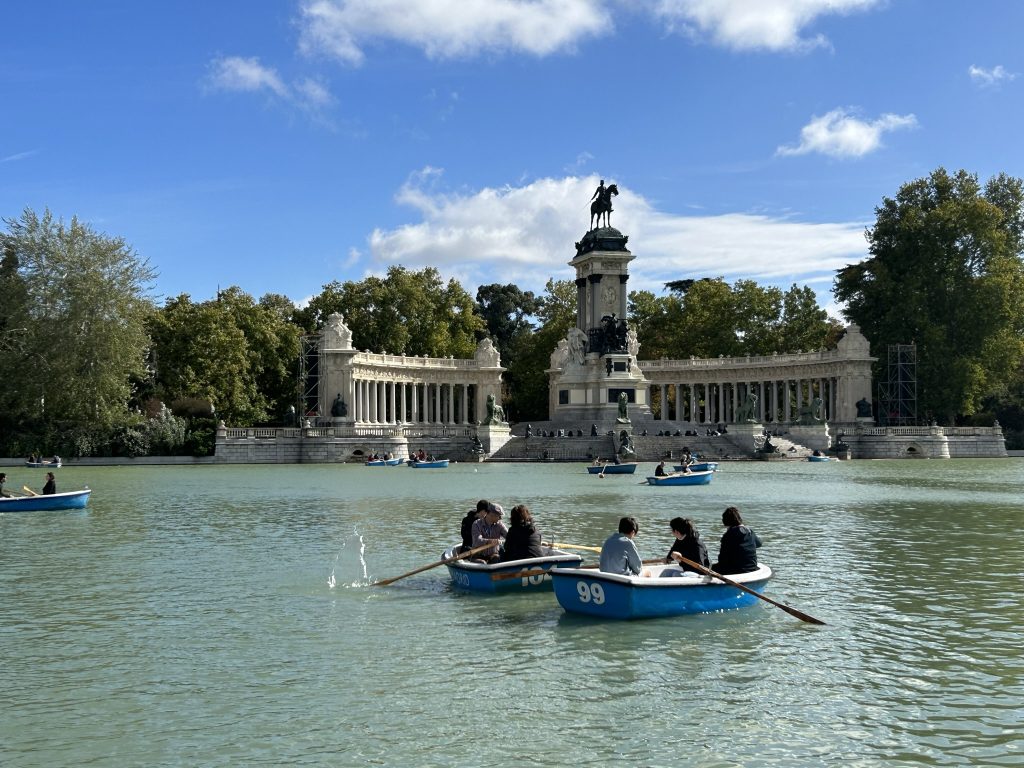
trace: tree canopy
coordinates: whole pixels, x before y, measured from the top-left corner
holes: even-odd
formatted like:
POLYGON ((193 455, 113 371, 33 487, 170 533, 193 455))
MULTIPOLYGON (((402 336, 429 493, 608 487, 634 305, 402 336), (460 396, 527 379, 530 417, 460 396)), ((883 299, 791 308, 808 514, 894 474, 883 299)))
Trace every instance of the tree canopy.
POLYGON ((870 257, 839 272, 834 283, 835 297, 846 305, 843 315, 859 325, 881 358, 888 344, 917 344, 918 414, 931 414, 949 424, 979 411, 986 396, 1005 387, 1019 373, 1024 353, 1024 265, 1022 253, 1024 187, 1021 180, 1000 173, 981 188, 977 176, 962 170, 952 175, 941 167, 927 177, 904 184, 894 198, 887 198, 875 209, 876 223, 866 232, 870 257))

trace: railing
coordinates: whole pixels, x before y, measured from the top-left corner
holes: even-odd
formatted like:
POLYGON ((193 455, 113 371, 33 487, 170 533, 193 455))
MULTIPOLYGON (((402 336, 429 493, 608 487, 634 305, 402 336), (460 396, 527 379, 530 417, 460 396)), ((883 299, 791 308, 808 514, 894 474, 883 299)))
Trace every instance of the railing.
POLYGON ((851 434, 870 436, 929 436, 933 435, 956 436, 989 436, 1002 434, 1001 427, 960 427, 898 426, 891 427, 856 428, 851 434))
POLYGON ((223 437, 228 440, 260 439, 337 438, 460 438, 468 438, 476 435, 476 427, 464 424, 446 425, 420 424, 422 425, 347 425, 331 427, 281 428, 227 428, 223 430, 223 437))
POLYGON ((822 362, 830 362, 849 359, 840 356, 837 350, 829 350, 816 352, 775 354, 768 356, 752 356, 734 357, 675 359, 643 360, 636 361, 642 371, 668 370, 739 368, 754 365, 811 364, 822 362))

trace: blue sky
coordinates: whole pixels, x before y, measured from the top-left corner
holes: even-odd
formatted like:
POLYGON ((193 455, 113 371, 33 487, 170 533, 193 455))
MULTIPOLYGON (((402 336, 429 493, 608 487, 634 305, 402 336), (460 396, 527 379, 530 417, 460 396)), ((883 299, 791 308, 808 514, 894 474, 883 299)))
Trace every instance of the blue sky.
POLYGON ((833 270, 867 255, 863 234, 883 196, 941 166, 975 172, 984 180, 999 172, 1023 177, 1022 115, 1024 3, 1013 0, 312 0, 277 2, 42 1, 6 4, 0 58, 0 217, 15 218, 27 207, 87 221, 100 231, 123 237, 158 270, 157 297, 212 298, 218 286, 236 285, 257 297, 275 291, 302 302, 332 280, 358 280, 399 263, 413 270, 432 264, 473 292, 479 284, 510 281, 539 292, 548 278, 572 279, 573 244, 589 226, 588 201, 599 177, 619 185, 612 224, 630 236, 632 287, 661 291, 665 280, 716 276, 782 285, 808 284, 828 306, 833 270))

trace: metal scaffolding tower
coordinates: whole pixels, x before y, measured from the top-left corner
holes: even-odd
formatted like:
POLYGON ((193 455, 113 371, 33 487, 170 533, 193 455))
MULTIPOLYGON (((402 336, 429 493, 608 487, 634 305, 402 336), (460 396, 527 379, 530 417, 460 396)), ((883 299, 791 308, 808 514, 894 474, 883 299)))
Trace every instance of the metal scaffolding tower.
POLYGON ((878 401, 879 405, 878 420, 882 426, 905 426, 918 424, 917 403, 917 378, 916 371, 917 361, 916 344, 892 344, 888 346, 887 369, 887 377, 878 384, 878 401))
POLYGON ((319 386, 321 365, 320 342, 320 334, 310 334, 301 336, 301 343, 299 361, 299 394, 298 413, 302 419, 311 419, 315 425, 317 418, 321 415, 319 411, 319 386))

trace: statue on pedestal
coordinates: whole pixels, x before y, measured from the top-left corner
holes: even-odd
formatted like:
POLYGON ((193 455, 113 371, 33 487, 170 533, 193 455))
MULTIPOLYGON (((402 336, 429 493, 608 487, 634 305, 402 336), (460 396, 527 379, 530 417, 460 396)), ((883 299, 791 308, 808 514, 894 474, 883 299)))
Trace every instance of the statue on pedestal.
POLYGON ((618 399, 618 414, 617 423, 630 423, 627 413, 628 405, 628 395, 624 392, 620 392, 618 399))
POLYGON ((505 423, 505 415, 502 406, 497 404, 493 393, 488 395, 486 400, 488 417, 485 424, 501 425, 505 423))
POLYGON ((872 418, 872 408, 871 403, 865 398, 863 398, 856 403, 857 412, 856 414, 857 418, 872 418))
POLYGON ((592 197, 590 230, 595 229, 595 218, 597 227, 600 227, 602 222, 602 216, 604 221, 604 226, 610 227, 610 214, 612 211, 611 197, 619 195, 619 191, 615 183, 605 187, 603 178, 592 197))
POLYGON ((347 406, 339 392, 333 403, 331 409, 331 413, 332 417, 345 417, 347 414, 347 406))

